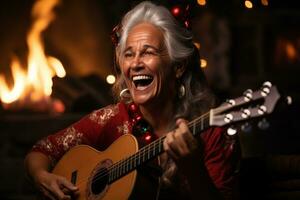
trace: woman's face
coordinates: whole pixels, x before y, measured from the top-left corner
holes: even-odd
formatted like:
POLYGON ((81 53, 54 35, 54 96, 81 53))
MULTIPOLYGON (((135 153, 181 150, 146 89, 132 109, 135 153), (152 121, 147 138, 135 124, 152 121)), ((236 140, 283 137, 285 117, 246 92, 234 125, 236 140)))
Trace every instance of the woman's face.
POLYGON ((121 52, 120 61, 120 65, 121 71, 124 76, 126 84, 130 92, 134 102, 139 105, 145 105, 154 103, 158 103, 162 100, 167 98, 174 94, 175 82, 175 74, 171 66, 171 62, 164 44, 164 39, 161 30, 149 23, 141 23, 132 28, 128 35, 125 47, 123 52, 121 52))

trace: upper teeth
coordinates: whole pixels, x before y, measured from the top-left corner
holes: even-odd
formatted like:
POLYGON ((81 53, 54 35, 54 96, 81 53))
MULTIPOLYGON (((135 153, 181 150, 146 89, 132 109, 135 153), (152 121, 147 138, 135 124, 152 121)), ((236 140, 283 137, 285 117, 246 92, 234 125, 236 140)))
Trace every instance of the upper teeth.
POLYGON ((136 75, 138 76, 134 76, 133 79, 132 77, 133 81, 140 80, 145 80, 152 79, 152 77, 147 75, 136 75))

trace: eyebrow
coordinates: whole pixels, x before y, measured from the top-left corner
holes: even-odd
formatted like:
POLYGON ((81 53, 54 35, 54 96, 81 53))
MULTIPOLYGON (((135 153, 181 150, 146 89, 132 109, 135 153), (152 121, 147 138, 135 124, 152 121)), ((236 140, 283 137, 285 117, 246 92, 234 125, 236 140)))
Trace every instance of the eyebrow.
MULTIPOLYGON (((143 46, 143 50, 148 49, 146 48, 151 48, 158 52, 162 51, 160 49, 155 47, 151 45, 146 45, 148 44, 144 45, 143 46)), ((128 47, 123 51, 125 52, 132 49, 132 46, 130 46, 128 47)))

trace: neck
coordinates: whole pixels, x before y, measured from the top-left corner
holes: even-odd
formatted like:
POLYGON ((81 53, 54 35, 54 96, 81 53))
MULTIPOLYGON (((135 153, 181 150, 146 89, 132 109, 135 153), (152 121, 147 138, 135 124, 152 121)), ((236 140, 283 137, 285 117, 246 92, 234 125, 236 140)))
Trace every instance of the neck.
POLYGON ((155 105, 147 105, 149 106, 142 105, 140 106, 140 110, 143 115, 143 116, 152 126, 155 132, 158 136, 161 136, 165 134, 170 128, 174 122, 174 104, 169 101, 167 102, 160 102, 159 106, 155 105))

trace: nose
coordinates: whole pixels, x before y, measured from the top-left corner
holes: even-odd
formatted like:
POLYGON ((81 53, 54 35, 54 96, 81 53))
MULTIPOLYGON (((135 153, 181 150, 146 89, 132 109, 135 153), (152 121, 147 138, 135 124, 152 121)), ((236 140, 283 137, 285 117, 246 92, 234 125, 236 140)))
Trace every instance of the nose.
POLYGON ((131 66, 132 70, 137 71, 141 70, 144 66, 143 61, 144 60, 140 57, 139 53, 138 55, 137 53, 132 61, 131 66))

